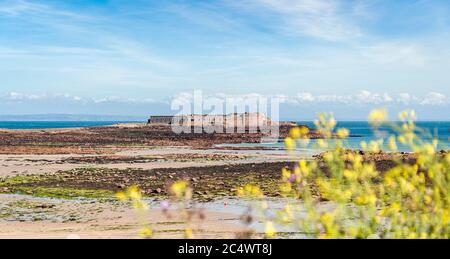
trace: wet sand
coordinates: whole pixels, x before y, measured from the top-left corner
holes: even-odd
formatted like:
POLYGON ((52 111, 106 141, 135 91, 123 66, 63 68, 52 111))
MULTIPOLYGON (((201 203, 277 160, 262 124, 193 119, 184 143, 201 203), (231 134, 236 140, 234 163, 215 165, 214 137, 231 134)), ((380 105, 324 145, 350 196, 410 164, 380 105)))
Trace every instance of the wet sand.
MULTIPOLYGON (((8 195, 0 194, 0 238, 100 238, 104 239, 119 238, 135 239, 139 238, 137 234, 142 228, 142 223, 138 218, 134 210, 128 206, 112 200, 91 200, 87 199, 75 200, 42 198, 20 195, 8 195)), ((158 203, 149 202, 151 209, 145 214, 146 222, 154 230, 154 238, 183 238, 185 228, 189 227, 193 229, 196 237, 201 238, 234 238, 237 232, 248 230, 245 226, 239 223, 239 215, 220 211, 204 210, 205 220, 193 219, 189 226, 184 223, 177 211, 173 209, 164 214, 158 203), (167 217, 168 212, 171 216, 167 217)))

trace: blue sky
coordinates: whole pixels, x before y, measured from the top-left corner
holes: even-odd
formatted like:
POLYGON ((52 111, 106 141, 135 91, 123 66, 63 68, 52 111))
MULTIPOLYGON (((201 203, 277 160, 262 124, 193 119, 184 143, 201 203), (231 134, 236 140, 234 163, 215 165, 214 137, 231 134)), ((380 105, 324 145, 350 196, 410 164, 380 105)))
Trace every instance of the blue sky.
POLYGON ((285 101, 282 105, 283 118, 311 119, 318 111, 334 111, 338 119, 362 119, 372 107, 386 107, 394 112, 408 108, 417 109, 420 119, 449 119, 450 93, 450 5, 447 0, 260 0, 220 1, 108 0, 0 0, 0 114, 53 113, 131 114, 170 113, 169 104, 171 99, 198 89, 211 96, 223 94, 237 96, 252 94, 282 97, 285 101))

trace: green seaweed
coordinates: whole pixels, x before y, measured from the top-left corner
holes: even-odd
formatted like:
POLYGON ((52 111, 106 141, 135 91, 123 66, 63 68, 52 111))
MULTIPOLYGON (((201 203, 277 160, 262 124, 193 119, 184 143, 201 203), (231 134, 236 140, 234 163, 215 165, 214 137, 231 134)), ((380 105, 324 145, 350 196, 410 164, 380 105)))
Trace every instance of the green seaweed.
POLYGON ((99 190, 77 189, 73 188, 53 187, 23 187, 19 186, 17 187, 12 187, 9 192, 14 193, 30 195, 38 197, 44 197, 62 199, 90 198, 114 198, 114 192, 106 190, 99 190))

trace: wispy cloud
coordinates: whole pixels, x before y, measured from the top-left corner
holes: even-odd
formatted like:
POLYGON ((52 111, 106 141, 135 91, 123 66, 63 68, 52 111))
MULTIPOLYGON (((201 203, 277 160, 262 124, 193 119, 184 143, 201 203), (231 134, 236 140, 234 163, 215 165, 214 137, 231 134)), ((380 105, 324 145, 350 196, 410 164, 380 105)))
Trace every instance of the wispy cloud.
POLYGON ((280 23, 277 29, 287 32, 300 34, 325 40, 334 42, 343 41, 360 37, 363 33, 360 27, 350 19, 346 13, 342 11, 342 1, 336 0, 249 0, 239 3, 243 8, 255 8, 264 9, 277 15, 280 23))
POLYGON ((420 104, 425 105, 442 105, 448 103, 448 99, 444 94, 435 92, 429 92, 425 97, 420 103, 420 104))
POLYGON ((23 13, 36 12, 42 12, 47 13, 52 9, 45 5, 33 3, 23 0, 6 0, 2 2, 4 3, 0 3, 0 13, 2 13, 6 15, 16 16, 23 13))
POLYGON ((209 3, 205 1, 200 4, 196 8, 192 8, 192 7, 186 4, 170 4, 166 9, 167 11, 176 15, 187 21, 196 25, 204 27, 209 28, 216 31, 229 31, 238 28, 242 29, 242 27, 246 25, 238 19, 230 17, 222 12, 221 10, 216 8, 216 5, 209 3))
POLYGON ((15 93, 0 98, 2 102, 32 102, 58 100, 79 104, 87 103, 112 107, 114 102, 129 104, 169 98, 179 92, 195 89, 216 92, 269 94, 278 91, 282 100, 289 104, 302 105, 304 109, 312 107, 319 109, 338 106, 366 105, 412 106, 430 109, 449 104, 449 81, 446 69, 449 65, 450 49, 446 44, 449 38, 450 24, 447 18, 450 8, 441 1, 340 0, 288 0, 156 1, 138 1, 139 5, 126 1, 0 0, 0 79, 1 91, 15 93), (68 93, 69 97, 57 96, 56 92, 68 93), (38 93, 42 91, 50 94, 19 94, 23 92, 38 93))
POLYGON ((73 12, 65 10, 58 9, 46 4, 37 3, 25 0, 6 0, 2 2, 4 3, 0 3, 0 15, 2 14, 11 16, 28 15, 30 14, 35 15, 42 17, 47 16, 45 17, 57 16, 61 17, 79 19, 86 20, 91 19, 91 17, 83 15, 73 12))
MULTIPOLYGON (((79 12, 69 8, 62 3, 58 5, 54 3, 50 4, 43 1, 9 0, 0 3, 0 18, 19 24, 24 25, 25 31, 15 33, 12 37, 22 36, 27 40, 6 41, 7 37, 0 36, 0 67, 6 68, 10 71, 18 71, 22 74, 37 74, 39 78, 54 78, 46 83, 40 83, 35 80, 25 83, 31 88, 50 88, 54 83, 56 77, 64 77, 63 85, 68 92, 72 92, 72 88, 86 87, 91 89, 93 93, 98 89, 108 87, 112 89, 116 87, 122 88, 145 87, 151 88, 162 81, 171 80, 170 74, 180 69, 181 63, 177 60, 161 55, 152 49, 152 41, 144 42, 128 35, 120 19, 116 20, 111 17, 103 17, 97 13, 79 12), (51 34, 52 40, 40 40, 49 37, 51 34)), ((19 77, 15 81, 26 80, 26 77, 19 77)))
POLYGON ((18 47, 4 47, 0 46, 0 57, 18 58, 37 57, 46 57, 69 56, 82 56, 86 57, 91 56, 108 56, 117 55, 118 53, 111 50, 96 48, 71 47, 59 46, 53 46, 37 46, 17 48, 18 47))
MULTIPOLYGON (((16 48, 7 48, 0 46, 0 55, 2 54, 57 55, 121 55, 132 60, 154 65, 170 67, 174 67, 175 62, 171 62, 153 53, 149 49, 148 44, 144 44, 129 37, 116 33, 104 28, 108 27, 107 22, 112 26, 117 25, 117 21, 109 17, 103 17, 98 14, 94 15, 90 15, 85 12, 75 12, 62 7, 58 7, 54 5, 33 2, 26 0, 6 0, 6 2, 0 4, 0 14, 8 15, 23 19, 28 23, 36 22, 43 25, 53 33, 57 32, 59 37, 75 37, 80 41, 77 45, 93 45, 97 47, 72 47, 63 45, 59 46, 54 44, 45 46, 34 44, 29 47, 24 49, 16 48)), ((44 32, 45 28, 40 28, 44 32)))

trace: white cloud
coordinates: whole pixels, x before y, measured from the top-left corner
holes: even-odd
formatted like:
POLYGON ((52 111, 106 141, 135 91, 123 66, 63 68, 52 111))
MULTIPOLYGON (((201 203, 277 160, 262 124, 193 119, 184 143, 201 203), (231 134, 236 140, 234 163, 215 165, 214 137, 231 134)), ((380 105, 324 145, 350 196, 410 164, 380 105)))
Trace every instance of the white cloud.
POLYGON ((356 102, 365 103, 381 104, 382 103, 389 103, 393 101, 393 99, 389 94, 385 93, 381 94, 377 93, 373 93, 366 90, 364 90, 357 94, 355 100, 356 102))
POLYGON ((15 101, 31 100, 35 100, 40 99, 44 96, 31 94, 27 94, 16 92, 10 92, 2 96, 0 96, 0 99, 15 101))
POLYGON ((329 94, 331 95, 319 95, 316 97, 314 98, 320 103, 338 103, 345 104, 349 103, 350 99, 349 101, 350 97, 349 96, 333 94, 329 94))
POLYGON ((151 98, 144 98, 140 99, 136 98, 127 98, 115 96, 105 96, 107 97, 99 98, 94 98, 88 101, 98 104, 101 103, 119 103, 136 104, 155 103, 157 102, 151 98))
POLYGON ((435 92, 429 92, 425 97, 420 103, 420 104, 425 105, 441 105, 447 103, 448 101, 447 97, 443 94, 435 92))
POLYGON ((418 100, 418 98, 413 95, 412 95, 408 93, 402 93, 398 94, 398 95, 396 99, 396 103, 397 102, 401 104, 407 105, 411 103, 419 101, 418 100))
POLYGON ((15 102, 38 101, 51 101, 49 100, 58 101, 74 102, 91 103, 97 104, 102 103, 114 103, 121 102, 119 103, 137 104, 154 103, 158 102, 151 98, 129 98, 113 96, 107 96, 100 98, 84 98, 76 95, 72 95, 67 93, 63 94, 32 94, 16 92, 10 92, 0 96, 0 101, 7 102, 15 102))
MULTIPOLYGON (((268 95, 263 95, 254 93, 246 94, 229 94, 219 93, 208 95, 204 94, 202 98, 217 98, 221 99, 230 98, 242 99, 249 98, 277 98, 282 103, 286 103, 298 105, 315 103, 320 104, 360 105, 419 105, 444 105, 449 103, 449 101, 443 93, 431 92, 420 98, 408 93, 393 94, 385 93, 377 93, 364 90, 358 93, 346 95, 332 94, 323 94, 315 95, 309 92, 301 92, 296 95, 286 95, 282 94, 268 95)), ((180 102, 192 102, 194 97, 192 93, 182 92, 177 95, 174 99, 180 102)))
POLYGON ((315 99, 313 95, 311 93, 307 92, 301 92, 303 93, 298 93, 297 95, 297 99, 302 102, 311 102, 315 101, 315 99))

